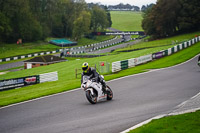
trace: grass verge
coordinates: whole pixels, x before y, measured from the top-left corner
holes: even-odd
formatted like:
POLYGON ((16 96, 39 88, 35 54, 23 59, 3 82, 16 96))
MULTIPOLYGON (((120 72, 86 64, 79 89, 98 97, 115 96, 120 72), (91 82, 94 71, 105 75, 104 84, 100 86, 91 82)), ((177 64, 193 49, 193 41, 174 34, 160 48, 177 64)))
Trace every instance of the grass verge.
POLYGON ((166 117, 156 120, 154 120, 148 124, 145 125, 129 132, 130 133, 199 133, 200 131, 200 111, 196 111, 198 112, 189 113, 175 116, 166 117))

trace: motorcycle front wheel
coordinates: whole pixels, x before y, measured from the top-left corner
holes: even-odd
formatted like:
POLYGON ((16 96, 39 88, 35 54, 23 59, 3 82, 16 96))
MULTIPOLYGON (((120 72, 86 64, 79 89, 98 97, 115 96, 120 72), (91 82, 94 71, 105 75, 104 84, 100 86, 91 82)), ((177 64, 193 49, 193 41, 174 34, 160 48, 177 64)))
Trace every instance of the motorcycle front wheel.
POLYGON ((97 102, 97 96, 94 92, 94 95, 91 94, 91 91, 86 91, 86 96, 88 100, 91 104, 96 104, 97 102))

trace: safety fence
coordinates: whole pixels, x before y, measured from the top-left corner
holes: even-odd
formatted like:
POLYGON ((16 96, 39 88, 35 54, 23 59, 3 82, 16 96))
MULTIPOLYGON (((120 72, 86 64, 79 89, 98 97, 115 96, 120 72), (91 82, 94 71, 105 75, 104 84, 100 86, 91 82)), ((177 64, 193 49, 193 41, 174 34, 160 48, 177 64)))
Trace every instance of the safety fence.
POLYGON ((0 59, 0 62, 4 62, 8 61, 21 59, 33 57, 38 56, 52 54, 59 52, 61 51, 59 50, 54 50, 56 51, 43 52, 39 53, 35 53, 24 55, 12 57, 0 59))
MULTIPOLYGON (((94 44, 92 44, 88 47, 81 47, 77 49, 78 48, 73 48, 65 50, 68 51, 70 55, 79 54, 90 52, 91 52, 104 48, 112 46, 118 44, 122 42, 122 40, 116 40, 116 42, 111 42, 107 44, 102 44, 106 42, 94 44)), ((66 55, 65 53, 64 55, 66 55)))
POLYGON ((152 61, 156 59, 162 58, 163 57, 168 56, 179 51, 188 47, 200 41, 200 36, 199 36, 197 37, 196 37, 190 40, 177 45, 173 47, 166 50, 165 50, 155 53, 143 56, 136 58, 134 58, 126 60, 114 62, 112 64, 112 72, 116 72, 130 68, 147 62, 152 61))
POLYGON ((13 89, 26 86, 40 83, 48 82, 53 81, 57 81, 58 79, 58 75, 57 70, 56 72, 52 72, 38 75, 29 76, 25 77, 17 78, 12 79, 0 80, 0 91, 2 91, 6 90, 13 89))

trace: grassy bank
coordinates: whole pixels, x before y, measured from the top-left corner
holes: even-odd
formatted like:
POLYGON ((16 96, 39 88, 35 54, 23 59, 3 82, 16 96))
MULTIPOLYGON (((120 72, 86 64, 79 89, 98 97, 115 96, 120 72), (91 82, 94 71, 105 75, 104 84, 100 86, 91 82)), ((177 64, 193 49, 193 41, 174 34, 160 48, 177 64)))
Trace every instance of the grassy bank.
POLYGON ((142 26, 141 28, 142 17, 142 13, 140 12, 124 11, 111 11, 111 17, 113 24, 112 23, 112 28, 117 29, 123 31, 143 31, 142 26))
MULTIPOLYGON (((0 44, 0 58, 12 57, 13 56, 23 55, 31 53, 46 51, 53 51, 57 49, 60 49, 61 47, 50 44, 47 42, 43 41, 39 41, 37 42, 28 43, 18 44, 0 44)), ((83 38, 78 41, 78 45, 76 46, 81 46, 91 44, 100 42, 114 38, 114 36, 98 36, 93 39, 83 38)))
POLYGON ((148 124, 131 131, 128 133, 199 133, 200 131, 200 111, 196 111, 198 112, 184 114, 175 116, 166 117, 161 119, 155 120, 154 120, 148 124))
MULTIPOLYGON (((80 87, 80 79, 76 79, 75 76, 75 70, 76 68, 80 68, 83 62, 87 62, 91 65, 94 66, 94 64, 99 64, 99 62, 104 61, 111 62, 128 59, 148 54, 153 52, 157 52, 159 51, 167 48, 167 46, 163 47, 162 47, 137 51, 117 54, 108 56, 86 59, 74 60, 46 66, 36 68, 25 70, 13 72, 8 72, 7 74, 1 75, 0 76, 1 80, 3 78, 7 79, 20 77, 39 74, 56 71, 58 71, 59 80, 54 82, 44 83, 25 87, 17 89, 5 91, 0 92, 0 106, 5 106, 10 104, 32 99, 39 97, 69 90, 80 87)), ((198 43, 186 49, 179 52, 168 57, 163 58, 150 63, 139 66, 122 71, 118 73, 107 75, 105 75, 105 79, 108 80, 137 73, 144 72, 150 69, 154 69, 171 66, 185 61, 191 58, 200 53, 200 43, 198 43)))

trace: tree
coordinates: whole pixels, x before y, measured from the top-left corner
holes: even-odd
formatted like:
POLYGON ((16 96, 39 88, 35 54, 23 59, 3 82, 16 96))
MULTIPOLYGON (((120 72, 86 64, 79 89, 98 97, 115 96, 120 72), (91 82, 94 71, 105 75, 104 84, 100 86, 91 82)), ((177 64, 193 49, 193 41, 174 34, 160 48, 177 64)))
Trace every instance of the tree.
POLYGON ((74 22, 73 35, 75 39, 76 40, 81 39, 79 38, 83 37, 84 34, 88 34, 90 26, 91 20, 91 16, 90 12, 84 11, 83 12, 82 11, 80 15, 74 22))
POLYGON ((0 23, 0 37, 1 41, 14 42, 20 38, 24 41, 33 41, 43 39, 48 36, 59 37, 72 37, 78 39, 92 30, 90 29, 99 30, 103 30, 108 27, 111 23, 111 18, 109 13, 104 10, 104 6, 92 8, 92 9, 88 8, 87 3, 83 0, 0 0, 0 18, 1 16, 0 23), (94 20, 91 19, 94 18, 94 20))
POLYGON ((0 19, 1 17, 0 22, 0 42, 4 40, 5 41, 10 35, 12 31, 12 28, 10 26, 10 22, 9 18, 5 16, 1 11, 0 14, 0 19))
POLYGON ((112 23, 110 11, 109 11, 107 6, 104 7, 104 8, 106 12, 107 16, 108 23, 108 27, 111 27, 112 25, 112 23))
POLYGON ((144 12, 143 17, 142 26, 144 30, 147 35, 151 35, 153 37, 151 38, 156 38, 156 34, 155 36, 156 31, 156 27, 154 21, 155 21, 155 17, 152 13, 152 8, 149 8, 144 12))
POLYGON ((26 41, 29 41, 42 38, 41 37, 41 28, 39 24, 34 18, 30 10, 29 3, 29 1, 25 0, 7 0, 5 3, 4 0, 1 9, 2 12, 0 13, 4 14, 4 18, 8 18, 1 21, 8 21, 9 26, 8 27, 7 25, 8 29, 12 29, 12 33, 8 34, 10 35, 7 34, 7 41, 14 42, 16 42, 17 39, 21 38, 26 41))
POLYGON ((200 16, 198 15, 200 11, 200 1, 198 0, 158 0, 156 5, 152 7, 153 8, 149 11, 145 12, 144 18, 142 24, 142 26, 146 33, 154 38, 160 38, 174 35, 174 34, 187 32, 199 30, 200 28, 199 21, 200 23, 200 16))
POLYGON ((199 16, 200 10, 200 1, 198 0, 179 0, 180 5, 181 7, 178 19, 179 27, 180 32, 185 32, 199 30, 200 28, 199 21, 200 23, 200 14, 199 16))
POLYGON ((143 25, 142 25, 146 33, 154 38, 160 38, 173 35, 177 33, 178 31, 178 24, 177 20, 179 13, 180 8, 178 0, 159 0, 156 5, 149 9, 144 16, 143 22, 143 25))
POLYGON ((101 31, 108 27, 109 24, 105 10, 102 9, 97 6, 94 6, 92 9, 91 13, 92 15, 91 26, 91 30, 96 31, 101 31))

